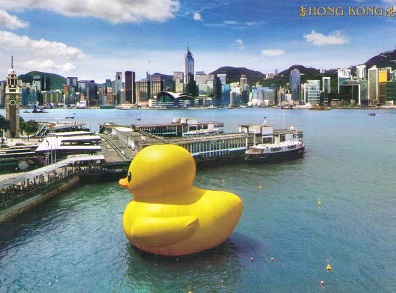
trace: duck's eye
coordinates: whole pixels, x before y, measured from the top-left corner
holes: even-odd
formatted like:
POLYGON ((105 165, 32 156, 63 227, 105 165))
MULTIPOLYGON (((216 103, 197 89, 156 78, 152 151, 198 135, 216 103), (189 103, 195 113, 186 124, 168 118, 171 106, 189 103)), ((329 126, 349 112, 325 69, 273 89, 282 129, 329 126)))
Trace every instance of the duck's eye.
POLYGON ((128 177, 127 175, 128 181, 129 182, 131 182, 132 176, 131 172, 128 172, 128 177))

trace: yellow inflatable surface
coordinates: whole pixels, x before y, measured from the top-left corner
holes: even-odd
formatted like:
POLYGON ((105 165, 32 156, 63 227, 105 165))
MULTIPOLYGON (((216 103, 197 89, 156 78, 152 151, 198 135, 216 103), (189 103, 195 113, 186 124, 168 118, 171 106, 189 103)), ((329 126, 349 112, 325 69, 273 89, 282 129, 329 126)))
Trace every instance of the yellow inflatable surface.
POLYGON ((123 224, 125 234, 131 244, 144 251, 155 254, 171 256, 191 254, 215 247, 225 241, 231 234, 239 220, 243 209, 243 204, 239 197, 231 193, 223 191, 205 190, 193 186, 196 169, 195 162, 190 153, 182 147, 174 145, 154 145, 145 148, 138 153, 130 164, 127 177, 119 181, 120 185, 130 190, 134 198, 127 206, 124 213, 123 224))

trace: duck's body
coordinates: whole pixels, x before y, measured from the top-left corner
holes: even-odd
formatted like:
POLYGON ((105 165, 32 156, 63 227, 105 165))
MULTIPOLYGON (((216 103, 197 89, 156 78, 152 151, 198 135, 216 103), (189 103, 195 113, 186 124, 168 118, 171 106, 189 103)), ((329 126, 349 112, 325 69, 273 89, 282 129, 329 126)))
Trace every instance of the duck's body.
POLYGON ((119 180, 121 185, 129 188, 135 197, 126 207, 123 220, 124 231, 129 241, 134 245, 144 251, 156 254, 167 255, 182 255, 189 254, 212 248, 224 242, 230 235, 238 222, 242 212, 243 204, 239 197, 231 193, 223 191, 204 190, 193 186, 192 182, 195 175, 195 163, 188 151, 180 147, 172 145, 157 145, 146 148, 137 155, 130 165, 128 178, 132 180, 125 179, 119 180), (150 167, 154 160, 157 164, 150 167), (144 174, 139 175, 139 171, 144 174))

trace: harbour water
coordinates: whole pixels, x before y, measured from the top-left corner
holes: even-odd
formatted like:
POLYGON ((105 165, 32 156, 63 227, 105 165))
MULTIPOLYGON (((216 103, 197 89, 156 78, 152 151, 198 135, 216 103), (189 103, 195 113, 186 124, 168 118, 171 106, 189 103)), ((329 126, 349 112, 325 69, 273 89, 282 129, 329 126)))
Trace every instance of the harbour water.
POLYGON ((265 109, 151 110, 50 110, 45 114, 20 113, 25 120, 34 119, 53 120, 75 115, 75 121, 83 121, 96 132, 99 123, 110 121, 125 125, 141 123, 158 123, 169 122, 175 117, 195 117, 202 122, 213 120, 224 122, 226 132, 236 131, 238 123, 262 123, 265 116, 268 123, 280 127, 291 124, 304 131, 306 153, 303 159, 275 164, 220 166, 199 170, 194 184, 202 188, 227 190, 239 195, 244 203, 244 212, 232 236, 222 245, 212 250, 185 257, 159 257, 140 252, 129 244, 122 231, 122 217, 125 206, 132 197, 128 190, 122 189, 115 182, 83 185, 51 200, 36 209, 0 226, 0 292, 262 292, 396 292, 396 213, 395 180, 396 110, 376 110, 376 116, 369 116, 367 110, 341 110, 321 111, 265 109), (332 268, 331 272, 326 270, 328 263, 332 268))

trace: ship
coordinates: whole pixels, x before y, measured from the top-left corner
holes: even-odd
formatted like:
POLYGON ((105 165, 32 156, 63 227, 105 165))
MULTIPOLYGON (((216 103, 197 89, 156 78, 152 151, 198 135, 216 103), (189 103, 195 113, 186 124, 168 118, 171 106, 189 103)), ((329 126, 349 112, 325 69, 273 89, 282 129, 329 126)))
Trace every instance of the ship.
POLYGON ((240 131, 245 132, 253 133, 254 137, 254 141, 252 145, 248 147, 245 153, 245 160, 258 162, 267 161, 279 161, 295 159, 303 157, 305 150, 305 146, 303 140, 303 132, 298 130, 293 126, 288 126, 288 128, 282 129, 276 129, 272 126, 266 125, 245 125, 239 128, 246 131, 240 131))

